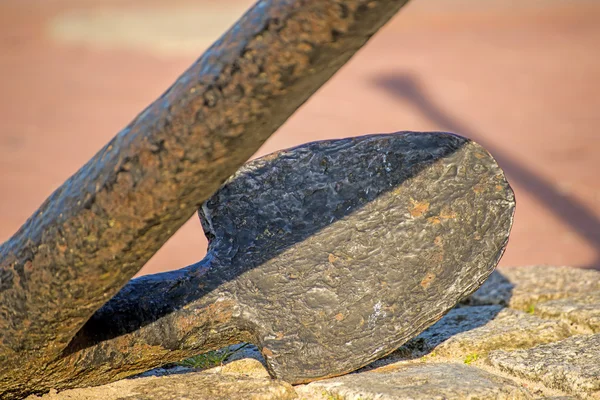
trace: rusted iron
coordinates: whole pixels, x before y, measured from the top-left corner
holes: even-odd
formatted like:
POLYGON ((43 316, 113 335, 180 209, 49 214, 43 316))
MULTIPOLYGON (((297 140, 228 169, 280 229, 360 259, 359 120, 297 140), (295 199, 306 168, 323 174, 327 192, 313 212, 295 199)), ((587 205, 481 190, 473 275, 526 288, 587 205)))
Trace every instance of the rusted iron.
POLYGON ((205 260, 181 270, 134 279, 89 319, 60 357, 48 365, 46 374, 35 383, 39 389, 64 388, 101 384, 220 347, 244 341, 253 343, 261 349, 272 375, 295 384, 353 371, 391 352, 441 318, 461 299, 476 290, 494 269, 507 244, 515 206, 513 193, 495 160, 482 147, 460 136, 442 133, 398 133, 310 143, 249 162, 238 171, 198 211, 209 242, 209 250, 205 260))

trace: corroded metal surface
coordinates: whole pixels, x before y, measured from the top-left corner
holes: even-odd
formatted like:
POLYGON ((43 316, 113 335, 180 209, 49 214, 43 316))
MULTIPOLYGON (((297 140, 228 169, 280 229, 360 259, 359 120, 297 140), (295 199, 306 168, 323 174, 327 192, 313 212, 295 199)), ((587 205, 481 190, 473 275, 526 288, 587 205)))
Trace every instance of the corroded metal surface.
POLYGON ((88 318, 119 290, 220 185, 313 93, 341 67, 407 0, 261 0, 253 7, 159 98, 49 197, 16 234, 0 247, 0 388, 17 394, 24 390, 21 382, 27 382, 42 374, 61 353, 88 318))
POLYGON ((261 349, 272 374, 295 384, 349 372, 387 354, 437 321, 462 298, 477 289, 494 269, 507 243, 515 205, 513 193, 498 165, 484 149, 467 139, 444 133, 402 133, 318 142, 279 152, 245 164, 199 211, 210 244, 206 259, 183 270, 135 279, 91 318, 57 362, 52 363, 39 387, 64 388, 104 383, 192 355, 242 341, 251 341, 261 349))

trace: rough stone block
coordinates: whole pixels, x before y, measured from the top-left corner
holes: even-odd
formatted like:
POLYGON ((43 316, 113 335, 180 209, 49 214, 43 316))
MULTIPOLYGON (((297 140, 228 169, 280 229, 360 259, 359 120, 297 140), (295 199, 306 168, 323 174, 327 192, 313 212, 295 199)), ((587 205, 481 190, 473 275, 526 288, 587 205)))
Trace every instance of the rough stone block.
POLYGON ((541 344, 557 341, 565 338, 570 334, 565 324, 559 321, 547 320, 520 311, 503 308, 499 306, 476 306, 456 308, 452 310, 438 322, 410 341, 396 352, 390 356, 400 358, 407 355, 411 358, 418 357, 429 353, 428 359, 434 359, 439 356, 469 361, 475 361, 490 351, 498 349, 511 349, 528 348, 541 344))
POLYGON ((545 318, 554 318, 562 320, 571 328, 574 333, 584 333, 588 334, 595 333, 600 333, 600 292, 595 292, 570 298, 548 301, 536 305, 534 309, 535 313, 545 318))
POLYGON ((180 373, 164 376, 149 376, 132 379, 127 379, 101 386, 89 388, 67 390, 59 393, 53 391, 41 397, 31 396, 27 400, 41 399, 48 400, 176 400, 184 399, 191 400, 279 400, 296 399, 297 395, 291 385, 285 382, 269 378, 266 370, 259 361, 252 359, 244 359, 208 371, 180 373))
POLYGON ((374 371, 348 375, 341 377, 315 382, 297 389, 301 399, 320 400, 355 400, 359 399, 366 400, 374 399, 381 400, 421 400, 440 399, 451 400, 474 399, 509 399, 513 400, 534 398, 530 392, 513 381, 473 367, 459 364, 432 363, 384 367, 374 371))
POLYGON ((507 351, 500 350, 489 353, 488 360, 493 366, 518 377, 541 382, 550 388, 562 390, 579 397, 593 399, 600 399, 600 334, 593 335, 578 335, 555 343, 538 346, 529 350, 507 351))
POLYGON ((560 266, 527 266, 523 267, 510 267, 498 268, 482 286, 479 290, 462 302, 473 305, 487 305, 500 304, 523 310, 527 310, 539 303, 544 301, 565 298, 600 291, 600 272, 596 271, 560 266))

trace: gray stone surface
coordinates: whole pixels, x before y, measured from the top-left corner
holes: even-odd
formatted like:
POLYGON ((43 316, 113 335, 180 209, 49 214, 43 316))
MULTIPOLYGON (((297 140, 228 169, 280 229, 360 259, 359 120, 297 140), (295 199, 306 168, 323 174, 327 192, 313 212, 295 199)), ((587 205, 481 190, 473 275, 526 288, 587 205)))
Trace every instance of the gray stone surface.
POLYGON ((545 318, 555 318, 564 321, 574 333, 582 333, 587 334, 596 333, 600 333, 600 291, 590 294, 577 296, 570 298, 548 301, 536 305, 534 309, 535 314, 539 315, 545 318))
MULTIPOLYGON (((267 372, 259 361, 252 359, 247 359, 231 363, 225 366, 202 372, 193 372, 163 376, 150 376, 133 379, 127 379, 97 387, 67 390, 59 393, 53 391, 40 397, 45 400, 164 400, 178 400, 182 399, 197 400, 284 400, 298 398, 291 384, 269 378, 267 372)), ((36 396, 29 396, 28 400, 40 399, 36 396)))
POLYGON ((578 399, 576 397, 568 396, 553 396, 549 397, 547 396, 543 396, 545 397, 536 398, 536 400, 542 400, 540 399, 549 400, 574 400, 578 399))
POLYGON ((213 373, 217 374, 222 373, 229 373, 240 374, 254 377, 255 378, 270 378, 269 374, 262 362, 257 360, 253 358, 246 358, 244 359, 240 359, 234 362, 228 363, 222 366, 215 368, 210 369, 205 372, 209 373, 213 373))
POLYGON ((508 278, 495 277, 484 290, 478 301, 505 303, 523 309, 527 312, 504 307, 500 305, 462 306, 455 308, 434 325, 387 357, 372 364, 357 373, 293 387, 269 378, 259 349, 249 344, 225 359, 223 365, 198 373, 182 367, 155 370, 141 378, 130 379, 104 386, 48 394, 43 398, 53 400, 87 399, 91 400, 177 398, 200 399, 276 399, 296 398, 307 400, 464 399, 600 399, 600 334, 589 334, 567 337, 579 332, 597 332, 599 297, 594 278, 600 276, 597 272, 548 267, 533 267, 530 272, 520 268, 510 270, 508 278), (505 284, 509 279, 523 279, 521 283, 505 284))
POLYGON ((453 309, 441 320, 418 336, 407 343, 400 351, 400 357, 405 349, 413 357, 429 353, 434 356, 454 358, 463 360, 468 359, 479 358, 491 350, 528 348, 540 344, 557 341, 567 337, 570 333, 565 324, 558 321, 542 319, 536 316, 520 311, 502 308, 501 306, 477 306, 457 308, 453 309))
POLYGON ((433 364, 417 364, 385 367, 374 371, 348 375, 323 381, 318 381, 297 389, 301 399, 344 400, 393 400, 444 399, 448 400, 471 399, 529 399, 534 398, 530 392, 513 381, 470 366, 459 364, 431 363, 433 364))
POLYGON ((465 299, 464 303, 475 305, 488 305, 495 304, 506 305, 516 309, 527 310, 539 303, 544 301, 571 297, 600 291, 600 272, 596 271, 560 266, 545 266, 506 267, 497 269, 477 292, 465 299))
POLYGON ((492 366, 518 377, 541 382, 549 387, 567 392, 583 398, 600 399, 600 334, 594 335, 578 335, 559 342, 538 346, 529 350, 508 351, 500 350, 489 353, 488 359, 492 366))

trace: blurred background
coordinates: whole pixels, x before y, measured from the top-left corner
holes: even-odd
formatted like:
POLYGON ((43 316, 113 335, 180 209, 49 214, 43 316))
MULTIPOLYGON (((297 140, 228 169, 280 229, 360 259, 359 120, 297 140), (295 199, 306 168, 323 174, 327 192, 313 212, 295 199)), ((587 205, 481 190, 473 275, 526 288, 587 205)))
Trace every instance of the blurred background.
MULTIPOLYGON (((501 265, 555 264, 600 269, 600 31, 600 0, 413 0, 266 143, 256 156, 313 140, 404 130, 439 130, 455 132, 481 143, 496 157, 515 190, 518 204, 511 239, 501 265)), ((8 239, 54 190, 161 93, 254 2, 247 0, 1 0, 0 5, 0 242, 8 239)), ((202 259, 207 244, 197 217, 193 217, 142 270, 141 274, 180 268, 202 259)))

